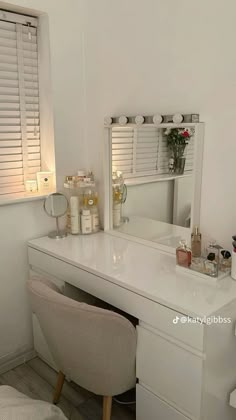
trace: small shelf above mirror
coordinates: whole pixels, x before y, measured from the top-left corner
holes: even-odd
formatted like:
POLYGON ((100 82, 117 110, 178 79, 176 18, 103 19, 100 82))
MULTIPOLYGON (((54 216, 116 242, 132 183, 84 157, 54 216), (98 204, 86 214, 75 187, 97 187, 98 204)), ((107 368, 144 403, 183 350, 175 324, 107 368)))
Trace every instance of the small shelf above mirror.
POLYGON ((171 174, 167 174, 150 176, 142 177, 130 178, 125 180, 125 184, 128 186, 136 185, 140 185, 145 184, 158 182, 169 181, 173 181, 177 179, 189 177, 193 176, 192 175, 192 173, 186 173, 181 175, 171 174))

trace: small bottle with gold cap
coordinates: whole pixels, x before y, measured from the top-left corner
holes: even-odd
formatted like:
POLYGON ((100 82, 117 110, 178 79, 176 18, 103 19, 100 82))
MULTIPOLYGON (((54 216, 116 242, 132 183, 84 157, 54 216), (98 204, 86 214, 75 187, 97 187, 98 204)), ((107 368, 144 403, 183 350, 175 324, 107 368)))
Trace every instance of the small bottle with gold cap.
POLYGON ((195 226, 191 235, 191 243, 192 257, 197 258, 201 257, 201 234, 199 231, 199 230, 198 226, 195 226))

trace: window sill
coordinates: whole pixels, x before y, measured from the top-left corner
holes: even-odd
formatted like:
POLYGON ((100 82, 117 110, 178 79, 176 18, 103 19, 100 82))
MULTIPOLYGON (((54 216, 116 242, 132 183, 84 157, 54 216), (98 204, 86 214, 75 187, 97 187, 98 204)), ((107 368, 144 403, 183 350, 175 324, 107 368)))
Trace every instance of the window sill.
POLYGON ((55 191, 51 191, 46 194, 38 193, 34 193, 30 194, 24 193, 11 195, 5 196, 0 197, 0 206, 5 206, 9 205, 22 203, 26 202, 42 200, 55 191))

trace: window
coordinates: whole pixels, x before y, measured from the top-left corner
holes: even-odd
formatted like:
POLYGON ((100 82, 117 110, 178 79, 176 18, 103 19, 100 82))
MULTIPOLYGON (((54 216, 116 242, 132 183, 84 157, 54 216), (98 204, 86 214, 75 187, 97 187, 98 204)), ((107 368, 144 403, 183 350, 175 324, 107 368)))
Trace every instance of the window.
POLYGON ((25 190, 25 181, 28 179, 36 179, 36 173, 41 170, 40 140, 39 89, 38 72, 37 19, 27 16, 1 11, 0 14, 0 195, 23 193, 25 190))
MULTIPOLYGON (((169 174, 169 160, 170 156, 165 137, 163 135, 163 130, 154 126, 146 127, 148 126, 142 127, 125 126, 123 127, 112 127, 112 156, 113 170, 117 170, 123 173, 124 178, 129 178, 146 177, 156 175, 160 176, 169 174)), ((192 137, 186 149, 185 154, 186 159, 185 172, 191 173, 193 167, 194 145, 194 137, 192 137)))

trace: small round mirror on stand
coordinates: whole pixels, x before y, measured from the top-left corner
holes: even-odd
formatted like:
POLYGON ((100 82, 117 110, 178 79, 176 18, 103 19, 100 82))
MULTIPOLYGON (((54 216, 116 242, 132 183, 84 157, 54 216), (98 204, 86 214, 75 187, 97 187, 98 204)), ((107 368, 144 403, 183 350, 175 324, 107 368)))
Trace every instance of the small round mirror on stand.
POLYGON ((68 207, 68 201, 67 199, 63 194, 59 193, 54 193, 52 194, 51 194, 45 199, 44 204, 44 209, 47 215, 51 217, 56 218, 56 231, 50 232, 48 236, 50 238, 55 239, 59 239, 63 238, 67 236, 67 232, 64 230, 60 230, 59 227, 59 217, 61 217, 65 215, 67 211, 68 207))

